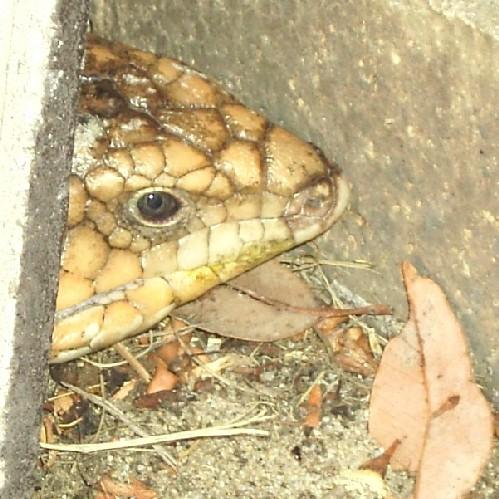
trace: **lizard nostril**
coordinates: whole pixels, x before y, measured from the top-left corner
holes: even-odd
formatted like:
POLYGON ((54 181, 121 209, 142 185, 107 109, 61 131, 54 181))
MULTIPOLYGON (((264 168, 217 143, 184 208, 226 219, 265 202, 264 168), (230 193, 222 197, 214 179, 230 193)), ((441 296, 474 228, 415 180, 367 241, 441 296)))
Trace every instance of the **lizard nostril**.
MULTIPOLYGON (((320 212, 325 207, 329 209, 333 200, 332 184, 329 178, 323 178, 319 180, 312 186, 305 191, 307 195, 303 206, 304 214, 314 215, 315 212, 320 212)), ((320 213, 316 214, 320 217, 320 213)))
POLYGON ((330 210, 335 201, 334 188, 330 178, 326 177, 321 177, 312 184, 307 187, 296 194, 288 207, 286 215, 298 215, 306 217, 321 217, 326 215, 330 210))
POLYGON ((311 211, 319 209, 322 205, 323 203, 323 199, 317 198, 310 198, 306 200, 304 204, 304 208, 307 210, 311 210, 311 211))

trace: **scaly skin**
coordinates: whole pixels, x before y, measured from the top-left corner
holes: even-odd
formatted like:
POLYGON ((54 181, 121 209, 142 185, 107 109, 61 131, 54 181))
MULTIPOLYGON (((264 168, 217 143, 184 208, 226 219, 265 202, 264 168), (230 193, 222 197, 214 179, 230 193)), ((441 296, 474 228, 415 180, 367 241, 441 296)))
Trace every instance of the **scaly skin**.
POLYGON ((68 227, 61 264, 55 328, 50 362, 64 362, 101 349, 146 330, 169 314, 173 308, 198 297, 211 288, 323 232, 338 218, 347 203, 348 191, 337 168, 329 164, 320 151, 237 102, 233 97, 203 75, 177 61, 92 37, 87 42, 81 94, 79 123, 75 140, 75 157, 71 176, 68 227))

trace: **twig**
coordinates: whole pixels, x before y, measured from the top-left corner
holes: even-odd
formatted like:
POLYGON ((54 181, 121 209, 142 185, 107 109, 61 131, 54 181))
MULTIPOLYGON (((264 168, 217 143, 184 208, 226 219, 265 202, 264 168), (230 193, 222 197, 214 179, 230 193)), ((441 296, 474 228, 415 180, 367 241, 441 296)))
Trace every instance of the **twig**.
MULTIPOLYGON (((95 442, 99 437, 101 431, 104 425, 104 423, 106 416, 106 412, 104 409, 101 413, 101 414, 97 430, 93 436, 92 440, 95 442)), ((102 370, 100 370, 99 373, 99 379, 100 393, 104 395, 106 395, 106 386, 102 370)))
POLYGON ((280 259, 279 262, 300 267, 301 271, 303 266, 306 269, 318 266, 327 266, 349 268, 374 271, 374 272, 379 273, 379 272, 375 270, 375 264, 366 260, 360 260, 345 261, 326 259, 317 258, 312 255, 304 255, 294 259, 280 259))
MULTIPOLYGON (((96 395, 87 392, 75 386, 65 382, 60 383, 65 387, 71 390, 107 411, 112 415, 124 423, 139 436, 145 438, 150 438, 145 430, 144 430, 115 406, 108 401, 96 395)), ((154 446, 154 450, 159 454, 166 463, 173 467, 176 467, 176 461, 169 453, 159 446, 154 446)), ((102 445, 100 444, 87 444, 90 445, 102 445)))
POLYGON ((162 443, 169 443, 191 439, 213 437, 223 437, 239 435, 247 435, 263 437, 270 436, 268 431, 249 428, 235 428, 211 427, 197 430, 185 431, 168 434, 153 436, 149 436, 131 439, 108 442, 93 444, 56 444, 40 443, 40 447, 49 450, 84 453, 90 453, 151 445, 162 443))
POLYGON ((374 304, 361 307, 340 309, 328 307, 320 308, 311 308, 294 306, 260 295, 252 290, 231 284, 226 283, 226 285, 237 291, 241 292, 254 299, 268 305, 292 312, 319 317, 345 317, 351 315, 389 315, 393 312, 389 306, 382 304, 374 304))
POLYGON ((123 343, 118 343, 113 345, 114 350, 123 358, 127 361, 130 366, 138 375, 141 379, 147 383, 151 382, 151 377, 149 373, 142 364, 126 347, 123 343))

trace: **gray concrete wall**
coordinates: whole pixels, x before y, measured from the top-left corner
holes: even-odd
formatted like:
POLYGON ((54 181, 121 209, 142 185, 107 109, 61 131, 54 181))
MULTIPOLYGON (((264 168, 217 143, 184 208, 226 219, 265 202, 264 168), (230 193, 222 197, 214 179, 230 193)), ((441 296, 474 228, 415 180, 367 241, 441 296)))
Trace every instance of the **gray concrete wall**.
POLYGON ((353 186, 351 210, 329 234, 322 249, 335 259, 366 259, 376 264, 378 273, 347 269, 334 271, 334 277, 368 300, 393 304, 399 317, 406 315, 406 302, 398 269, 402 259, 408 259, 443 285, 470 338, 480 379, 490 390, 499 384, 498 284, 499 280, 499 207, 498 192, 499 122, 496 115, 499 104, 499 1, 422 0, 289 0, 282 2, 267 0, 186 1, 176 0, 138 3, 128 0, 94 1, 94 29, 106 36, 183 59, 224 82, 245 103, 263 110, 268 116, 314 142, 342 166, 353 186))
POLYGON ((41 405, 44 399, 47 370, 47 354, 53 323, 53 313, 61 236, 65 222, 66 180, 72 153, 72 130, 79 58, 78 44, 85 25, 85 2, 51 0, 46 2, 6 0, 2 4, 0 20, 0 231, 1 242, 0 261, 0 498, 18 498, 31 497, 39 448, 41 405))

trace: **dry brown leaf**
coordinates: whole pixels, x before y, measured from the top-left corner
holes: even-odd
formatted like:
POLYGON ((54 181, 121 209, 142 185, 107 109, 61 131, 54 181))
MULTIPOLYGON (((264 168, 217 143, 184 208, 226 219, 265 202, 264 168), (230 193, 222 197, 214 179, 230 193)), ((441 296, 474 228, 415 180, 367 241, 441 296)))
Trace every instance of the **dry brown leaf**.
POLYGON ((44 443, 54 443, 56 439, 55 436, 55 432, 54 428, 55 426, 54 417, 51 415, 45 415, 42 420, 42 423, 40 429, 40 441, 44 443))
POLYGON ((117 496, 133 497, 137 499, 154 499, 158 497, 157 493, 149 488, 142 482, 136 479, 132 479, 130 484, 120 483, 114 480, 110 476, 104 475, 99 482, 99 485, 107 498, 117 496))
POLYGON ((348 319, 348 317, 326 317, 318 320, 315 326, 320 333, 326 338, 330 335, 335 333, 337 326, 348 319))
POLYGON ((370 314, 383 315, 392 313, 388 306, 378 304, 352 309, 337 309, 330 307, 318 307, 311 289, 299 276, 280 264, 275 258, 233 279, 225 286, 216 287, 197 300, 182 306, 174 311, 175 316, 183 318, 205 330, 222 336, 250 341, 267 342, 296 336, 315 324, 317 318, 370 314))
POLYGON ((306 404, 307 414, 303 422, 303 427, 314 428, 320 425, 322 401, 323 394, 320 385, 317 383, 312 386, 310 390, 306 404))
POLYGON ((157 350, 156 350, 155 354, 161 358, 168 366, 176 360, 180 353, 180 345, 179 341, 174 341, 166 343, 157 350))
POLYGON ((141 481, 137 479, 132 479, 131 482, 132 489, 131 491, 133 496, 137 499, 155 499, 159 496, 156 492, 149 488, 141 481))
POLYGON ((373 471, 377 473, 384 478, 387 470, 387 467, 391 460, 395 451, 400 444, 400 441, 397 440, 392 443, 392 445, 388 448, 380 455, 363 463, 363 464, 359 466, 359 469, 368 469, 373 471))
MULTIPOLYGON (((317 318, 313 316, 289 311, 264 303, 234 289, 228 287, 218 286, 199 299, 175 310, 175 314, 197 324, 204 329, 224 336, 252 341, 273 341, 284 338, 289 338, 313 325, 317 318)), ((240 276, 229 282, 238 287, 252 291, 261 296, 294 306, 314 308, 317 304, 310 288, 299 276, 280 264, 274 259, 240 276)))
POLYGON ((168 401, 172 401, 176 400, 175 392, 169 391, 163 390, 165 391, 160 391, 149 394, 144 393, 136 398, 133 402, 134 407, 141 409, 155 409, 159 407, 163 402, 168 401))
POLYGON ((60 394, 53 398, 53 410, 55 414, 60 416, 67 413, 72 409, 76 402, 75 398, 74 393, 66 391, 60 394))
POLYGON ((84 400, 73 392, 64 391, 64 392, 57 394, 51 400, 53 414, 55 418, 57 426, 59 430, 70 430, 77 425, 91 413, 91 409, 87 401, 84 400))
POLYGON ((372 376, 376 372, 377 366, 377 362, 372 354, 368 339, 360 327, 355 327, 346 330, 336 329, 325 334, 321 321, 317 326, 322 339, 329 345, 332 356, 334 360, 344 371, 351 372, 365 376, 372 376))
POLYGON ((420 277, 411 265, 405 261, 402 268, 410 308, 409 319, 401 334, 389 342, 384 352, 374 383, 371 398, 369 428, 371 434, 385 449, 400 439, 400 444, 394 452, 391 463, 396 468, 417 472, 415 497, 419 499, 460 497, 474 485, 489 458, 492 442, 492 416, 488 403, 473 380, 472 369, 464 334, 442 290, 430 279, 420 277))
POLYGON ((176 385, 178 381, 178 377, 173 373, 169 371, 165 363, 159 357, 155 357, 156 368, 153 376, 146 390, 146 394, 152 394, 157 392, 166 391, 172 390, 176 385))
MULTIPOLYGON (((40 442, 47 443, 56 443, 56 437, 55 432, 56 432, 54 416, 52 415, 44 415, 42 421, 40 429, 40 442)), ((47 469, 53 466, 57 459, 57 452, 48 451, 43 455, 42 453, 39 457, 39 464, 42 468, 47 469)))

